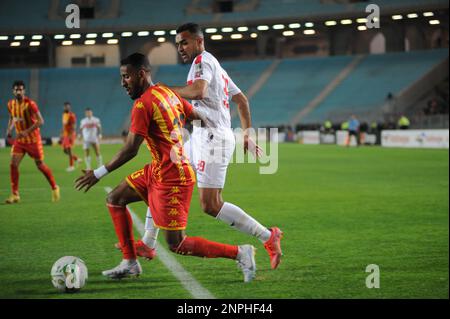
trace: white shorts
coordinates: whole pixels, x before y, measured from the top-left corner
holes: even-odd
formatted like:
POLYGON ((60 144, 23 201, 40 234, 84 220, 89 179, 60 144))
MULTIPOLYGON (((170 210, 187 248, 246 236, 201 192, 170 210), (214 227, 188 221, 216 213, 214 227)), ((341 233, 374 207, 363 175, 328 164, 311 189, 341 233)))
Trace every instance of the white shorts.
POLYGON ((184 144, 185 153, 189 158, 192 165, 196 171, 197 179, 197 184, 199 188, 224 188, 226 176, 227 168, 234 152, 235 144, 235 138, 231 129, 223 128, 218 129, 198 128, 194 128, 194 133, 190 136, 190 140, 184 144))
POLYGON ((97 140, 87 141, 83 141, 83 149, 86 150, 90 148, 92 146, 94 146, 99 143, 97 138, 97 140))

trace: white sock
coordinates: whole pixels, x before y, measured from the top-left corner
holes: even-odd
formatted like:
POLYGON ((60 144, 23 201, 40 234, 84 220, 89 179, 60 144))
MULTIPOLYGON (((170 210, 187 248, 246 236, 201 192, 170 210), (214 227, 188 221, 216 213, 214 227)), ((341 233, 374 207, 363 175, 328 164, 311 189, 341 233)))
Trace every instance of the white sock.
POLYGON ((97 166, 99 167, 103 165, 102 156, 103 155, 99 155, 98 157, 97 155, 97 166))
POLYGON ((151 215, 150 209, 148 207, 146 216, 145 227, 144 226, 145 232, 143 238, 142 236, 142 241, 149 247, 154 249, 156 246, 159 229, 154 225, 152 216, 151 215))
POLYGON ((86 169, 89 170, 91 169, 91 158, 92 157, 89 156, 85 157, 85 159, 86 169))
POLYGON ((247 234, 257 237, 263 243, 267 241, 271 237, 271 232, 266 228, 236 205, 226 202, 225 202, 218 214, 216 218, 225 222, 231 226, 247 234))

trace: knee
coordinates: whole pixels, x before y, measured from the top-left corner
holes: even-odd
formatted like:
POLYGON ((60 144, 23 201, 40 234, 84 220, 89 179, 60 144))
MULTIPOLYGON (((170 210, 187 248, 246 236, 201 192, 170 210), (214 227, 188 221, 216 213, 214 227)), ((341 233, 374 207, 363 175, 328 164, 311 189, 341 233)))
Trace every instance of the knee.
POLYGON ((107 196, 106 200, 107 204, 111 205, 120 206, 126 206, 128 203, 126 199, 122 196, 121 196, 120 192, 111 191, 107 196))
POLYGON ((35 163, 38 168, 42 163, 43 162, 39 160, 35 160, 35 163))

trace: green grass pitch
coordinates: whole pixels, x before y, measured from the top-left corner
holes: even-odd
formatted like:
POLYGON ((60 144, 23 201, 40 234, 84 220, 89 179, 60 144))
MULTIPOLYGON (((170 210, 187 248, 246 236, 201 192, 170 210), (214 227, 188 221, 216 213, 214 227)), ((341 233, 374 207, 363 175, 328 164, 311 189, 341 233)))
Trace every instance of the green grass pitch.
MULTIPOLYGON (((337 146, 306 146, 282 143, 279 147, 279 169, 275 175, 259 175, 257 164, 231 164, 224 193, 225 200, 237 204, 265 225, 277 225, 285 232, 282 244, 284 256, 278 270, 271 270, 267 253, 259 241, 243 234, 201 212, 197 192, 193 193, 187 234, 234 244, 252 243, 257 249, 257 278, 249 284, 242 283, 242 275, 232 260, 174 256, 202 285, 218 298, 449 298, 449 247, 448 150, 414 150, 371 147, 345 149, 337 146), (368 264, 377 264, 380 270, 380 289, 368 289, 364 283, 368 274, 365 270, 368 264)), ((143 147, 136 159, 106 177, 86 194, 73 189, 73 182, 81 170, 70 173, 65 172, 68 160, 59 147, 45 147, 45 161, 52 169, 61 188, 62 200, 51 204, 48 184, 29 157, 25 158, 20 168, 20 190, 22 201, 17 205, 0 205, 0 298, 190 298, 192 297, 158 259, 149 262, 141 260, 144 272, 139 279, 114 281, 103 278, 100 271, 115 266, 121 259, 120 253, 113 248, 116 238, 109 214, 105 206, 105 186, 115 187, 128 173, 143 166, 150 157, 143 147), (86 261, 89 272, 88 284, 77 294, 60 294, 52 287, 49 274, 52 265, 60 256, 77 255, 86 261)), ((9 195, 9 149, 0 149, 0 196, 2 200, 9 195)), ((109 160, 120 145, 103 145, 102 150, 105 161, 109 160)), ((131 206, 143 220, 145 216, 145 206, 140 203, 131 206)), ((160 245, 165 245, 160 233, 160 245)), ((75 153, 82 154, 78 146, 75 153)))

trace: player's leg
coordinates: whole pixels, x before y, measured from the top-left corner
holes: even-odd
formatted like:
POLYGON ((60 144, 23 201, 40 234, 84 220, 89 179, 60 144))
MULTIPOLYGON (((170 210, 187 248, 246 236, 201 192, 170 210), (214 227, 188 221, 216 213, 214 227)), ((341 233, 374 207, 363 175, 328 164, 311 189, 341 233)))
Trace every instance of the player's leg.
POLYGON ((5 203, 10 204, 17 203, 20 201, 19 188, 19 166, 25 154, 19 148, 15 143, 11 151, 10 168, 11 195, 5 200, 5 203))
POLYGON ((252 245, 242 245, 240 246, 225 244, 208 240, 201 237, 191 237, 186 235, 184 230, 165 230, 165 238, 171 251, 175 253, 183 255, 210 258, 223 258, 232 259, 237 261, 244 274, 244 281, 249 283, 256 275, 255 249, 252 245))
POLYGON ((102 156, 100 152, 100 147, 99 142, 95 142, 97 143, 93 143, 94 150, 96 155, 97 163, 97 167, 99 167, 103 165, 103 161, 102 156))
POLYGON ((52 192, 51 196, 53 202, 59 201, 60 197, 60 192, 59 188, 56 183, 53 175, 51 170, 44 162, 44 153, 42 143, 42 141, 38 141, 37 143, 28 145, 26 150, 28 155, 35 161, 36 166, 39 170, 44 175, 51 187, 52 192))
POLYGON ((112 191, 107 195, 107 206, 111 216, 114 225, 115 231, 120 243, 123 256, 121 263, 117 267, 101 272, 104 276, 115 279, 132 276, 138 276, 142 273, 142 269, 137 259, 136 250, 134 240, 132 220, 131 216, 126 206, 129 203, 140 201, 142 200, 142 196, 124 180, 112 191))
POLYGON ((87 170, 91 170, 91 160, 89 146, 90 143, 85 141, 83 143, 83 147, 85 155, 85 162, 86 168, 87 170))

